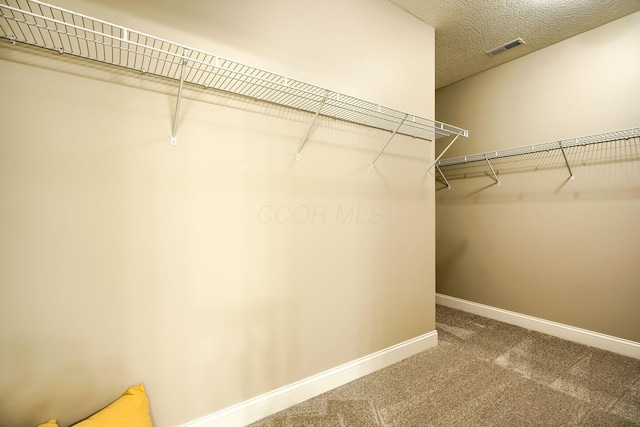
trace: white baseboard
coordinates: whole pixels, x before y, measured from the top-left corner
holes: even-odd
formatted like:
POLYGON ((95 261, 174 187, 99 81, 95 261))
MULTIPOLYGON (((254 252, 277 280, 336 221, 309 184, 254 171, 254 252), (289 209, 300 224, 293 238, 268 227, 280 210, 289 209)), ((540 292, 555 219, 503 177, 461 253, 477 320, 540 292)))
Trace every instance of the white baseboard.
POLYGON ((604 350, 635 358, 640 360, 640 343, 611 336, 550 321, 501 309, 449 296, 441 294, 436 294, 436 303, 442 305, 525 328, 604 350))
POLYGON ((437 332, 433 331, 382 350, 278 389, 237 404, 183 425, 182 427, 237 427, 244 426, 347 383, 423 351, 437 346, 438 341, 437 332))

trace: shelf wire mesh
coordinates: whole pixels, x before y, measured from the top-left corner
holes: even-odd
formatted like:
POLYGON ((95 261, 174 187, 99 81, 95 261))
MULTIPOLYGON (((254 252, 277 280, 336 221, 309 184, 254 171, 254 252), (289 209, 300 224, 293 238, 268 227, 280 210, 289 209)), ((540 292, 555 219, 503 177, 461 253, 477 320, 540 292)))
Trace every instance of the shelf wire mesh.
POLYGON ((513 148, 487 152, 463 156, 448 158, 438 161, 438 166, 444 169, 450 167, 478 162, 486 162, 486 160, 493 160, 517 156, 534 155, 538 153, 546 152, 576 147, 635 138, 640 136, 640 128, 632 128, 627 129, 580 137, 513 148))
POLYGON ((339 119, 389 131, 399 128, 397 133, 429 140, 444 136, 457 135, 468 136, 468 131, 454 126, 406 113, 237 62, 233 60, 182 45, 35 0, 0 0, 0 36, 14 43, 19 42, 163 77, 179 80, 184 66, 184 82, 228 92, 275 104, 339 119))
POLYGON ((587 166, 605 163, 616 163, 640 160, 640 153, 638 146, 640 139, 640 127, 551 142, 465 156, 449 158, 441 160, 437 163, 448 180, 491 176, 487 158, 498 175, 510 173, 540 171, 556 169, 566 169, 567 165, 561 152, 561 145, 564 150, 570 167, 587 166))

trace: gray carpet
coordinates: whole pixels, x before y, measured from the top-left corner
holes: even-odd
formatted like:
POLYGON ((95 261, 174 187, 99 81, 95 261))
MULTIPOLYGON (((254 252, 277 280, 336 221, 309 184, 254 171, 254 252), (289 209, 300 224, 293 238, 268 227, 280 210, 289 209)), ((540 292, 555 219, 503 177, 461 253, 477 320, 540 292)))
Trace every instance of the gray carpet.
POLYGON ((437 306, 438 346, 252 424, 251 427, 392 426, 640 426, 640 360, 614 354, 442 306, 437 306))

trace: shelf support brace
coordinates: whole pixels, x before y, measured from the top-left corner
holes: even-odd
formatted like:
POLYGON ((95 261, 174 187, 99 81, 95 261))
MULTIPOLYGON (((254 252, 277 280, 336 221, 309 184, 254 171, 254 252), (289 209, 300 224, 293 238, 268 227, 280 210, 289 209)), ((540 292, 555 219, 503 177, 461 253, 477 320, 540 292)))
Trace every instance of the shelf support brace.
POLYGON ((450 190, 451 188, 451 186, 449 182, 446 178, 445 176, 438 165, 435 165, 436 168, 439 172, 444 180, 446 184, 448 189, 450 190))
POLYGON ((295 156, 296 160, 300 160, 300 155, 301 151, 309 136, 321 111, 325 104, 330 93, 327 91, 319 106, 309 127, 305 135, 298 148, 295 156))
POLYGON ((175 112, 173 124, 172 128, 171 145, 177 145, 177 126, 182 95, 184 79, 185 70, 187 61, 187 57, 189 53, 189 48, 184 48, 181 66, 181 73, 178 94, 175 112))
POLYGON ((499 186, 501 185, 500 181, 497 176, 487 156, 487 154, 484 155, 484 156, 487 163, 488 164, 491 171, 496 182, 497 186, 499 186))
POLYGON ((375 169, 375 163, 377 160, 385 150, 393 138, 399 130, 406 120, 408 116, 406 113, 404 117, 398 125, 393 131, 382 148, 375 157, 370 164, 371 169, 375 169))
POLYGON ((462 134, 462 132, 456 134, 455 138, 448 144, 448 145, 440 154, 435 160, 433 164, 427 169, 426 174, 429 174, 431 170, 438 162, 442 157, 455 142, 462 134))
POLYGON ((573 181, 575 177, 574 176, 567 158, 562 142, 560 142, 560 149, 564 158, 565 162, 570 174, 570 180, 573 181))

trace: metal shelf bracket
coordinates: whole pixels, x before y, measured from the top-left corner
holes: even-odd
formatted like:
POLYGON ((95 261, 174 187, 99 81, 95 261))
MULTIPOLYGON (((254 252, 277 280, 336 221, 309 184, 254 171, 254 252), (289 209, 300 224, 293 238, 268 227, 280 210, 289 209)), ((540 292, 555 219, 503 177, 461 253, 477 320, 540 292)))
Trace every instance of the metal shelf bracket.
POLYGON ((486 154, 485 155, 485 159, 491 171, 498 187, 499 186, 501 185, 500 181, 497 176, 493 167, 488 158, 486 154))
POLYGON ((409 114, 405 114, 404 118, 402 119, 398 125, 393 131, 382 148, 371 162, 370 165, 371 169, 375 169, 375 163, 377 160, 385 150, 391 141, 398 131, 402 126, 406 120, 409 114))
POLYGON ((431 169, 435 166, 436 166, 438 162, 442 157, 463 133, 464 132, 458 132, 455 137, 440 154, 435 160, 433 164, 427 169, 426 174, 430 174, 431 169))
POLYGON ((185 70, 188 56, 190 51, 188 48, 184 48, 183 52, 183 56, 181 62, 181 66, 179 86, 177 99, 174 118, 172 129, 172 134, 170 143, 174 146, 177 145, 177 126, 182 95, 182 90, 183 90, 185 70))
MULTIPOLYGON (((570 179, 572 182, 575 178, 572 171, 565 152, 562 142, 560 142, 559 147, 563 156, 567 167, 570 174, 570 179)), ((576 138, 576 142, 577 144, 577 140, 576 138)))
POLYGON ((442 171, 438 165, 435 165, 436 168, 441 175, 447 186, 447 189, 450 190, 451 188, 451 186, 449 182, 446 178, 442 171))
MULTIPOLYGON (((311 123, 310 124, 306 133, 297 150, 295 158, 299 161, 300 159, 300 155, 301 151, 309 136, 321 111, 325 104, 329 95, 329 91, 326 91, 325 95, 322 100, 317 110, 311 123)), ((286 80, 284 84, 288 85, 288 80, 286 80)))

